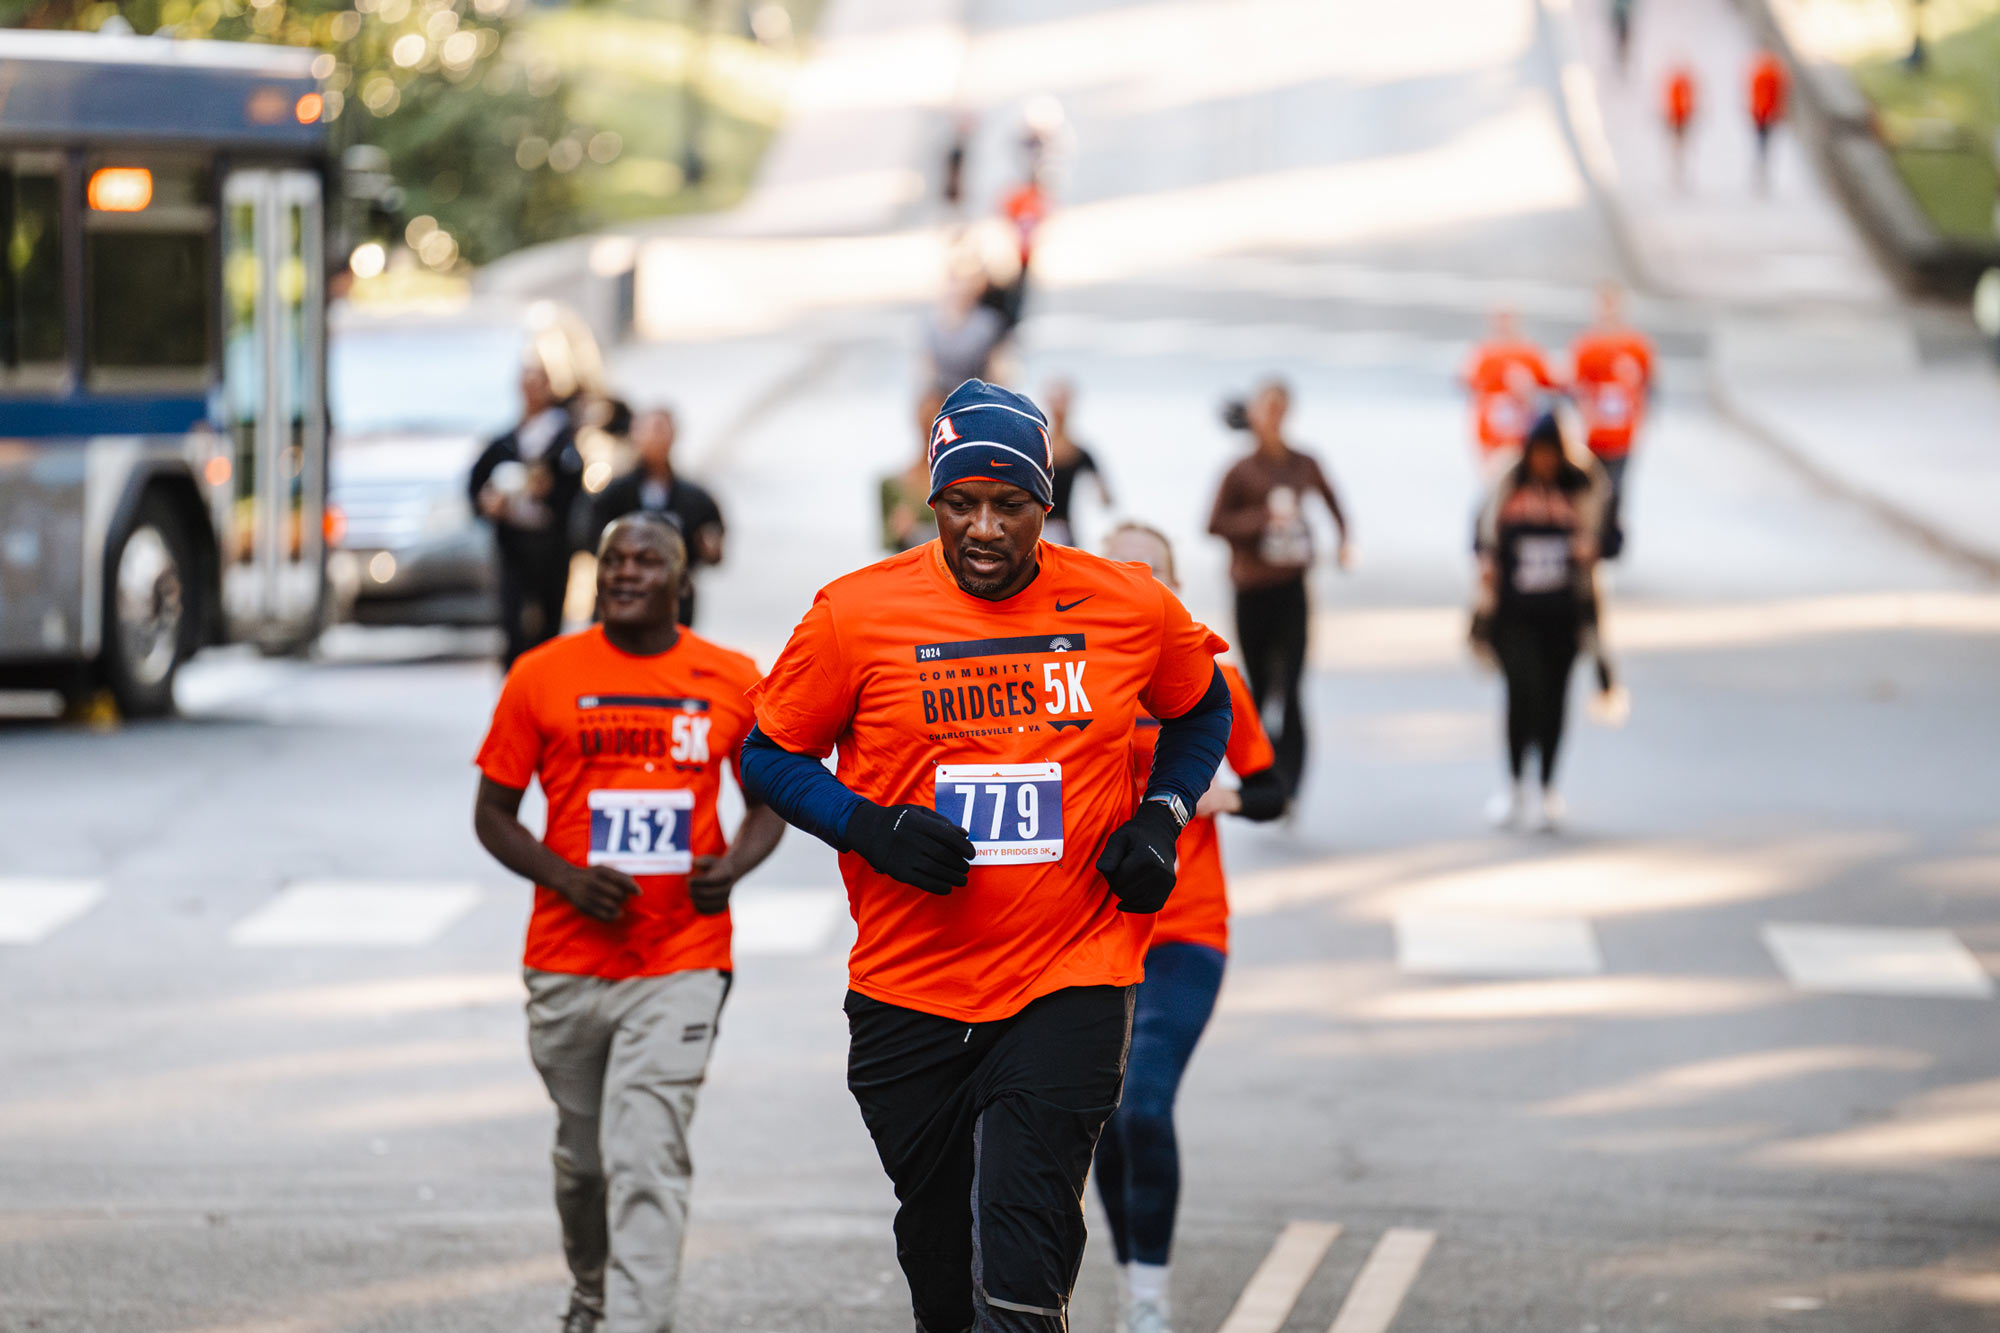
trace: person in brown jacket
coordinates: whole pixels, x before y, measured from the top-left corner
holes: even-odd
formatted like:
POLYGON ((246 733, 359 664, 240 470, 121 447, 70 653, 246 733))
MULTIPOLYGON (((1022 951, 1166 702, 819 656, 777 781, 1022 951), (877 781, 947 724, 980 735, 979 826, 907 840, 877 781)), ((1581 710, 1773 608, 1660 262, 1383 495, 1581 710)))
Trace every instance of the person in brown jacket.
POLYGON ((1304 767, 1306 739, 1300 692, 1307 648, 1309 604, 1305 577, 1313 561, 1312 539, 1305 512, 1306 498, 1315 494, 1324 501, 1339 535, 1337 562, 1344 569, 1349 561, 1348 526, 1336 492, 1316 458, 1287 444, 1282 428, 1290 403, 1289 388, 1274 378, 1260 385, 1239 419, 1254 439, 1254 449, 1226 472, 1214 502, 1208 531, 1231 544, 1230 577, 1235 590, 1237 639, 1250 689, 1267 732, 1273 737, 1277 768, 1291 793, 1297 791, 1304 767))

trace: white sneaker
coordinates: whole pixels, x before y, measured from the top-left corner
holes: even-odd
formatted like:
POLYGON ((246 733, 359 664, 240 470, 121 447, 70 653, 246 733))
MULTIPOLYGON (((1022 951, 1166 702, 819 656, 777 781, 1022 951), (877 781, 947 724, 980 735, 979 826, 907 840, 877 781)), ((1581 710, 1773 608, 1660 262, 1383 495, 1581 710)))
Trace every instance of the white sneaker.
POLYGON ((1125 1306, 1121 1318, 1121 1333, 1171 1333, 1168 1305, 1163 1301, 1135 1300, 1125 1306))
POLYGON ((1495 793, 1486 804, 1485 813, 1488 822, 1496 828, 1510 828, 1519 824, 1525 805, 1525 793, 1523 785, 1517 782, 1495 793))
POLYGON ((1541 794, 1540 806, 1536 823, 1536 832, 1551 833, 1557 832, 1566 812, 1566 804, 1560 794, 1550 789, 1544 789, 1541 794))

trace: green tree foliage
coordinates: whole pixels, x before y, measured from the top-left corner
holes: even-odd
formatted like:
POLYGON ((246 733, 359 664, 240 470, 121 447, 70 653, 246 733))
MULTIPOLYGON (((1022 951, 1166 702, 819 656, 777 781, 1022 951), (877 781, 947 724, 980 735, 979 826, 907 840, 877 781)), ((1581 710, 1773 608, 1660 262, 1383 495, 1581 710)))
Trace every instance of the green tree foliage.
POLYGON ((533 51, 514 32, 524 0, 133 0, 118 6, 101 0, 0 0, 0 22, 27 27, 96 29, 118 14, 140 34, 269 42, 317 49, 330 129, 336 145, 371 144, 384 149, 402 197, 395 216, 373 219, 386 241, 409 219, 430 216, 455 244, 425 250, 426 259, 446 267, 459 256, 477 263, 583 224, 572 172, 584 162, 593 131, 567 121, 561 68, 533 51))

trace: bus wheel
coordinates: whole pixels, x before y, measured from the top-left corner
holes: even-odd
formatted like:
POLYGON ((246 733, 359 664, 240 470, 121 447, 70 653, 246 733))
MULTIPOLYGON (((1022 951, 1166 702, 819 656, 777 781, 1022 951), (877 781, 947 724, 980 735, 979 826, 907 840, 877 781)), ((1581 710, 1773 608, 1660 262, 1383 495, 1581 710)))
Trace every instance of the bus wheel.
POLYGON ((192 640, 196 597, 195 566, 183 523, 171 505, 156 496, 148 496, 107 555, 105 633, 102 660, 104 678, 122 713, 129 717, 157 717, 172 712, 174 678, 192 640))

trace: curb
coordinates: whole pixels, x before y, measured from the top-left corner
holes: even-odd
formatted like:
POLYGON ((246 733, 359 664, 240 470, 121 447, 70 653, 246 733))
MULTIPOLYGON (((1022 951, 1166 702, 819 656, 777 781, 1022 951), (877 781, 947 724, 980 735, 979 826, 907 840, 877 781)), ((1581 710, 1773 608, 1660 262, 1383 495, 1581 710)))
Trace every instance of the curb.
POLYGON ((1711 355, 1706 367, 1705 386, 1710 403, 1720 417, 1744 436, 1789 466, 1820 493, 1858 508, 1884 526, 1946 561, 1989 581, 2000 582, 2000 556, 1967 543, 1919 515, 1844 477, 1795 444, 1790 435, 1741 405, 1728 381, 1728 377, 1711 355))
POLYGON ((1799 122, 1820 165, 1879 254, 1905 286, 1937 295, 1966 296, 1985 269, 2000 264, 2000 241, 1983 245, 1948 238, 1940 231, 1908 189, 1887 146, 1878 138, 1873 107, 1850 74, 1838 66, 1805 60, 1797 50, 1767 0, 1734 0, 1736 7, 1758 38, 1779 55, 1792 74, 1799 122))
MULTIPOLYGON (((1704 388, 1713 411, 1745 437, 1781 461, 1820 493, 1861 509, 1889 529, 1942 558, 1989 581, 2000 582, 2000 556, 1964 542, 1912 512, 1887 501, 1833 471, 1760 416, 1746 409, 1737 399, 1715 353, 1716 341, 1711 335, 1705 363, 1704 388)), ((1591 152, 1579 125, 1596 126, 1597 109, 1583 100, 1594 93, 1595 79, 1575 51, 1573 39, 1552 0, 1539 0, 1537 11, 1558 66, 1563 124, 1583 175, 1612 232, 1614 243, 1636 284, 1659 292, 1633 243, 1623 205, 1616 193, 1615 165, 1600 133, 1591 152)), ((1762 12, 1765 0, 1738 0, 1762 12)), ((1816 145, 1823 145, 1825 135, 1815 135, 1816 145)), ((1788 49, 1783 57, 1796 66, 1788 49)), ((1869 237, 1880 244, 1871 226, 1869 237)))

